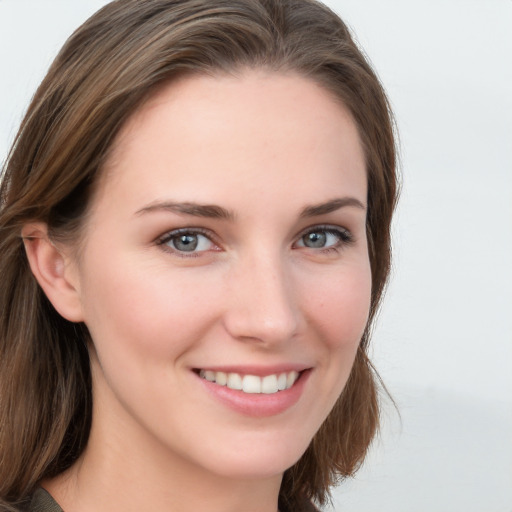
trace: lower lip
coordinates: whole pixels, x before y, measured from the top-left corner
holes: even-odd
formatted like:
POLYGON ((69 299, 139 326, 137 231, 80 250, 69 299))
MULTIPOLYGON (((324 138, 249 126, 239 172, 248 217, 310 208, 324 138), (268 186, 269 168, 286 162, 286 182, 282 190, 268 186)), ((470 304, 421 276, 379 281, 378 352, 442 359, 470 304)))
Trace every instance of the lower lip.
POLYGON ((312 370, 304 370, 291 388, 271 394, 257 393, 253 394, 231 389, 225 386, 220 386, 201 377, 197 376, 208 393, 212 395, 218 400, 231 409, 243 415, 255 417, 266 417, 276 415, 284 412, 296 404, 302 395, 305 385, 312 370))

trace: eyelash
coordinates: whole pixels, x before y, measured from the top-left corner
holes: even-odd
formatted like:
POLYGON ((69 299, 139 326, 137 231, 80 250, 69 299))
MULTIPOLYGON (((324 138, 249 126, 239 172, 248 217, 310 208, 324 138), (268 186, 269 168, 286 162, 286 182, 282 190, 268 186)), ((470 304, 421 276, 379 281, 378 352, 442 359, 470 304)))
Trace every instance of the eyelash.
MULTIPOLYGON (((338 242, 331 246, 316 248, 308 248, 324 254, 338 252, 344 248, 354 243, 354 238, 351 232, 345 228, 329 225, 315 225, 303 231, 298 237, 294 245, 303 240, 305 237, 314 233, 324 233, 328 235, 332 235, 338 237, 338 242)), ((156 244, 166 251, 183 258, 200 257, 204 251, 192 251, 188 252, 175 249, 167 245, 171 241, 182 235, 201 235, 207 238, 212 244, 217 245, 211 232, 200 228, 181 228, 166 233, 156 240, 156 244)), ((298 246, 308 249, 306 245, 298 246)))
POLYGON ((181 228, 168 232, 159 238, 158 238, 156 243, 164 250, 180 257, 185 258, 199 257, 205 251, 189 252, 176 250, 167 245, 170 241, 177 238, 181 235, 201 235, 208 239, 212 244, 217 245, 211 232, 200 228, 181 228))
POLYGON ((329 225, 315 225, 314 227, 308 228, 299 235, 298 241, 302 240, 307 236, 311 234, 321 232, 329 235, 333 235, 338 238, 338 242, 331 246, 316 249, 320 252, 324 254, 336 252, 335 253, 340 252, 344 248, 353 244, 355 240, 351 232, 345 228, 329 225))

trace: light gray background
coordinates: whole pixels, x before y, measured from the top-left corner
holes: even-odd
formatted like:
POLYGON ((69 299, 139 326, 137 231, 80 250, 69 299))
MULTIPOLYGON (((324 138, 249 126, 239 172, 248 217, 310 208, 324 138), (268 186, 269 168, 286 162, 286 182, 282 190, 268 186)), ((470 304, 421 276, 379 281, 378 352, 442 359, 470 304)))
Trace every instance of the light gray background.
MULTIPOLYGON (((399 407, 401 422, 389 402, 384 408, 384 429, 357 478, 343 484, 334 492, 334 510, 342 512, 512 512, 512 31, 512 0, 333 0, 326 2, 344 18, 371 59, 388 92, 397 115, 402 148, 403 193, 394 229, 395 260, 392 280, 374 339, 374 360, 399 407)), ((101 0, 0 0, 0 157, 3 161, 25 107, 55 54, 71 31, 105 2, 101 0)))

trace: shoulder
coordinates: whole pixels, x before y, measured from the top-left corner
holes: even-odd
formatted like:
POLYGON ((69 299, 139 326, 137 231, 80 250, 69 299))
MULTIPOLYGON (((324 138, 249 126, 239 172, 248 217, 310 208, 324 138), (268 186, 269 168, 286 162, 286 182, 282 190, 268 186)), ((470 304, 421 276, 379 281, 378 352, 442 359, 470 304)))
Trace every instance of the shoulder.
POLYGON ((38 488, 34 493, 31 500, 26 512, 64 512, 61 508, 48 492, 42 488, 38 488))

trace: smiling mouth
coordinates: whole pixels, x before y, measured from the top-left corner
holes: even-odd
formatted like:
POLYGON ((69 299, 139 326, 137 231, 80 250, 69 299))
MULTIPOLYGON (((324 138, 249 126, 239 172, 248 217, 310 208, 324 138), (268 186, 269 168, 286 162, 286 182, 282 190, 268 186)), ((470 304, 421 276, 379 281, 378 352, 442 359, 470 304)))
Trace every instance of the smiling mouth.
POLYGON ((230 373, 225 372, 201 369, 196 371, 200 377, 212 383, 249 394, 274 394, 291 388, 299 378, 302 372, 293 371, 267 375, 262 377, 248 374, 230 373))

